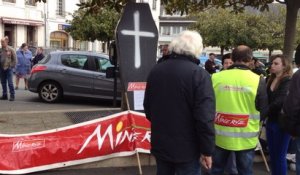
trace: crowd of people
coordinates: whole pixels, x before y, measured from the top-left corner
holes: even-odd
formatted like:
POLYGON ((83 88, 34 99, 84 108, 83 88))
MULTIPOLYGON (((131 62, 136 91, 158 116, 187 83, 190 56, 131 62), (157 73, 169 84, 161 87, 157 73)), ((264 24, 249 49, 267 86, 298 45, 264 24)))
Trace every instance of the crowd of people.
POLYGON ((19 83, 20 79, 24 79, 25 86, 25 90, 28 90, 28 80, 31 70, 32 66, 33 66, 39 62, 40 60, 44 58, 43 52, 43 48, 39 47, 37 50, 36 56, 33 58, 31 51, 28 49, 28 45, 25 43, 22 44, 20 48, 16 51, 10 46, 8 45, 9 39, 8 37, 5 37, 1 39, 1 47, 2 45, 0 56, 0 76, 2 88, 2 95, 1 100, 5 100, 14 101, 15 99, 15 90, 19 90, 19 83), (13 75, 15 73, 16 80, 16 84, 14 87, 13 80, 13 75), (9 93, 10 95, 8 99, 8 88, 9 89, 9 93))
MULTIPOLYGON (((293 75, 292 63, 283 55, 274 55, 270 57, 269 75, 262 69, 258 60, 254 58, 251 48, 245 45, 236 46, 230 54, 225 54, 222 59, 223 69, 218 72, 219 67, 214 62, 215 54, 210 54, 209 59, 205 64, 205 69, 200 67, 198 58, 203 49, 202 39, 199 33, 192 31, 184 31, 172 40, 168 48, 168 54, 156 64, 148 76, 144 102, 144 108, 147 119, 151 122, 151 152, 157 160, 157 175, 201 175, 201 166, 210 174, 215 175, 230 174, 253 175, 253 167, 254 151, 258 144, 261 127, 261 123, 266 123, 267 144, 269 151, 272 175, 287 175, 287 163, 286 156, 290 140, 295 139, 297 144, 296 163, 297 175, 300 175, 300 127, 300 69, 293 75)), ((300 65, 300 61, 297 57, 296 64, 300 65)))

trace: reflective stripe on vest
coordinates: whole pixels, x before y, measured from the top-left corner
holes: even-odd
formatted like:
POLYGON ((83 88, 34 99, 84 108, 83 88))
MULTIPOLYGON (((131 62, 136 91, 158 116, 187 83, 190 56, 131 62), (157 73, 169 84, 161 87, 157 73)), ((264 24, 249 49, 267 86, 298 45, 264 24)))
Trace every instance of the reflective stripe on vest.
POLYGON ((230 69, 212 75, 213 86, 216 98, 216 111, 217 111, 215 120, 216 140, 216 145, 224 149, 237 151, 255 148, 258 142, 259 125, 260 119, 260 114, 257 110, 255 105, 255 101, 257 93, 259 82, 260 77, 249 70, 234 69, 230 69))
POLYGON ((247 132, 243 133, 239 132, 229 132, 217 130, 216 131, 215 130, 216 134, 229 137, 234 137, 238 138, 238 137, 242 138, 246 138, 257 137, 259 133, 260 132, 247 132))

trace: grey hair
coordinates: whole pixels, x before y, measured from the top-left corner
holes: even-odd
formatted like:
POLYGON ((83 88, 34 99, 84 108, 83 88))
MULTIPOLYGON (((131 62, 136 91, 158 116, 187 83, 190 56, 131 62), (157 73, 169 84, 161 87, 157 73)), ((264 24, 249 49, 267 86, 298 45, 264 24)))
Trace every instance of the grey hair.
POLYGON ((179 35, 172 40, 169 46, 169 51, 172 52, 179 54, 188 55, 198 58, 202 52, 203 50, 203 46, 202 39, 201 35, 197 32, 195 31, 191 31, 188 30, 181 32, 179 35))

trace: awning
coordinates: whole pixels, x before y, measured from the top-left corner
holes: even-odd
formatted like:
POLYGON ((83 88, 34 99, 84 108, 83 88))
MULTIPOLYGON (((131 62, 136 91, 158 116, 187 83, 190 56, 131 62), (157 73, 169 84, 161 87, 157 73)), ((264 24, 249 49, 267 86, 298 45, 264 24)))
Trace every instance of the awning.
POLYGON ((32 20, 24 19, 10 18, 2 17, 2 22, 8 24, 26 25, 33 26, 40 26, 44 25, 44 22, 42 21, 32 20))

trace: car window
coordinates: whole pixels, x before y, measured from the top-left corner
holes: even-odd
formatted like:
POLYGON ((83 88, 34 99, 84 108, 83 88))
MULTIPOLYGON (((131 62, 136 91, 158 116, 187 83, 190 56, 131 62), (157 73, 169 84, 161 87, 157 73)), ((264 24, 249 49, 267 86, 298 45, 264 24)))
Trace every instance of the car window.
POLYGON ((42 60, 37 63, 41 64, 45 64, 51 59, 51 55, 50 54, 48 55, 42 59, 42 60))
POLYGON ((70 54, 65 54, 67 55, 62 55, 61 57, 61 61, 63 65, 70 67, 79 69, 83 69, 88 70, 88 56, 84 55, 70 54))
POLYGON ((101 72, 105 72, 107 68, 107 67, 111 67, 112 65, 108 59, 99 57, 94 57, 96 66, 96 71, 101 72))

